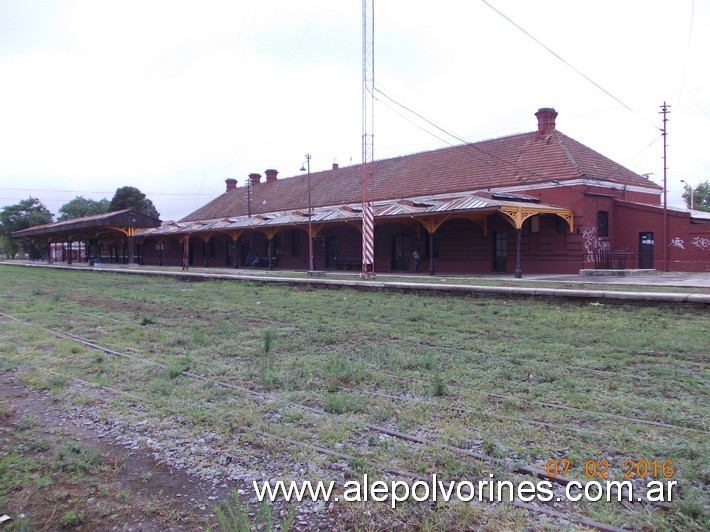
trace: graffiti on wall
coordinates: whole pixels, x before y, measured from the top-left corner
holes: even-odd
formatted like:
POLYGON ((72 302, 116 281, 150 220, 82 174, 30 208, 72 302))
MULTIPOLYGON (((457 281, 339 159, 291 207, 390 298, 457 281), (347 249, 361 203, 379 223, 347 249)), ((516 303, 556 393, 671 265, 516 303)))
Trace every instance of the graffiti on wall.
POLYGON ((670 241, 669 247, 675 247, 681 249, 685 249, 684 240, 677 236, 670 241))
POLYGON ((602 240, 598 237, 597 227, 587 224, 583 230, 583 242, 586 258, 586 260, 590 262, 595 260, 595 257, 599 251, 608 250, 609 248, 609 242, 602 240))
POLYGON ((704 251, 710 251, 710 239, 703 237, 701 237, 695 236, 691 242, 691 244, 699 248, 704 251))
MULTIPOLYGON (((691 240, 690 244, 704 251, 710 251, 710 239, 703 237, 696 236, 691 240)), ((677 236, 672 238, 669 244, 669 247, 674 247, 685 250, 685 240, 677 236)))

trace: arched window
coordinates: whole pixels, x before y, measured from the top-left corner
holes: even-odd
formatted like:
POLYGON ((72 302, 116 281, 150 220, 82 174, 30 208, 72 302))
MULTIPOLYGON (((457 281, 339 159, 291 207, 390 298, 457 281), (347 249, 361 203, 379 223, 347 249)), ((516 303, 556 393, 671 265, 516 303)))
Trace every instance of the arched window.
POLYGON ((607 211, 598 211, 597 216, 597 229, 599 237, 609 237, 609 219, 607 211))

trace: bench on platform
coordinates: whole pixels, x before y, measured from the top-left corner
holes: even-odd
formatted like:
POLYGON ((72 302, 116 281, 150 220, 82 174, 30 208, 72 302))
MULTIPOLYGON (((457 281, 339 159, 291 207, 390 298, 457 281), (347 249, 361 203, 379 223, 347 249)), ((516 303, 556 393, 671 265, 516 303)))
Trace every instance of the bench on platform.
POLYGON ((268 268, 270 267, 269 260, 275 269, 278 265, 278 257, 272 257, 270 260, 268 257, 258 258, 258 264, 246 264, 245 267, 268 268))
POLYGON ((345 257, 336 259, 336 268, 340 270, 345 269, 350 270, 354 269, 359 270, 361 269, 362 261, 361 257, 345 257))

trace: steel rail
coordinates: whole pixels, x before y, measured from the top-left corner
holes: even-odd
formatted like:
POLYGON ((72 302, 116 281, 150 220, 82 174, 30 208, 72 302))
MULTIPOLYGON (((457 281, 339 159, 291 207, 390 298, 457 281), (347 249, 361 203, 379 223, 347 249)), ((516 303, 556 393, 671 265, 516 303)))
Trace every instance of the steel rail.
MULTIPOLYGON (((253 428, 249 431, 268 440, 277 440, 290 445, 312 450, 316 452, 348 461, 361 460, 369 466, 397 477, 426 482, 431 481, 430 477, 370 460, 348 453, 339 452, 328 448, 297 440, 284 436, 253 428)), ((569 522, 598 530, 602 532, 624 532, 624 529, 592 520, 587 518, 571 516, 558 511, 524 502, 518 498, 513 498, 511 505, 529 512, 543 514, 569 522)), ((41 371, 73 380, 83 385, 104 390, 114 394, 125 396, 137 401, 143 401, 144 398, 132 393, 95 383, 46 368, 39 368, 41 371)), ((463 485, 461 490, 462 494, 471 496, 472 500, 468 501, 470 505, 476 505, 479 501, 473 501, 473 494, 468 486, 463 485)), ((392 430, 390 436, 399 437, 403 434, 392 430)))
MULTIPOLYGON (((565 486, 575 481, 584 489, 589 482, 568 477, 547 475, 547 472, 530 466, 513 464, 506 460, 489 456, 484 454, 423 438, 410 434, 401 432, 371 423, 364 423, 363 427, 398 439, 432 447, 442 448, 452 453, 500 465, 518 473, 534 476, 565 486)), ((213 379, 190 370, 185 370, 181 374, 200 381, 211 382, 220 387, 241 392, 256 398, 280 403, 307 411, 316 415, 342 420, 340 416, 327 412, 322 409, 287 400, 274 394, 256 391, 246 387, 213 379)), ((5 313, 0 312, 0 316, 4 317, 28 326, 39 327, 54 335, 70 339, 88 347, 116 356, 132 360, 163 369, 169 369, 166 365, 137 356, 124 353, 111 349, 79 336, 42 326, 38 326, 5 313)), ((666 509, 668 505, 640 498, 639 502, 666 509)))

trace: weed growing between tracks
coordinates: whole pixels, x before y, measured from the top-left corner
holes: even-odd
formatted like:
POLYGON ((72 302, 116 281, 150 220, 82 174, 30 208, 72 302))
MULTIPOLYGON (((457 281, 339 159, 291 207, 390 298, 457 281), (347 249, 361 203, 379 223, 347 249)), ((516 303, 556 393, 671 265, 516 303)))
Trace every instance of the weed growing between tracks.
MULTIPOLYGON (((47 402, 21 415, 3 389, 0 395, 0 509, 12 519, 1 526, 8 531, 76 529, 101 530, 152 521, 166 528, 179 523, 175 516, 167 511, 168 506, 160 495, 155 493, 142 497, 127 490, 120 491, 119 457, 99 447, 88 446, 71 434, 67 434, 55 425, 47 426, 47 402)), ((27 383, 33 387, 47 389, 48 383, 28 378, 27 383)), ((19 401, 25 401, 25 393, 18 393, 19 401)), ((135 479, 136 484, 142 484, 142 479, 135 479)))
MULTIPOLYGON (((45 387, 76 405, 91 400, 72 390, 72 376, 142 397, 143 409, 136 411, 129 400, 118 395, 109 406, 117 416, 146 418, 160 427, 173 415, 194 424, 194 430, 236 434, 235 453, 243 442, 267 448, 275 456, 294 456, 312 471, 324 471, 334 459, 305 448, 288 448, 282 441, 264 441, 263 433, 353 454, 349 476, 376 471, 369 463, 396 464, 402 469, 454 479, 523 479, 508 465, 463 458, 441 448, 421 445, 367 432, 365 424, 374 424, 542 470, 549 459, 571 459, 570 476, 584 479, 585 461, 609 460, 611 477, 622 480, 625 460, 673 460, 682 498, 666 512, 608 503, 558 505, 560 510, 616 525, 705 529, 704 507, 708 502, 707 434, 708 426, 708 318, 703 311, 670 308, 437 297, 338 290, 324 291, 224 281, 191 283, 141 277, 5 267, 0 285, 3 312, 35 324, 75 334, 136 358, 118 358, 7 320, 0 325, 9 354, 2 360, 3 368, 21 367, 27 385, 45 387), (219 386, 220 382, 272 395, 268 401, 219 386), (288 405, 289 401, 333 413, 325 417, 288 405), (187 377, 186 370, 205 376, 207 381, 187 377)), ((435 511, 405 506, 418 523, 463 519, 463 506, 435 511)), ((502 506, 491 511, 500 519, 530 527, 530 516, 521 519, 519 511, 502 506)), ((474 522, 491 518, 475 513, 474 522)))

